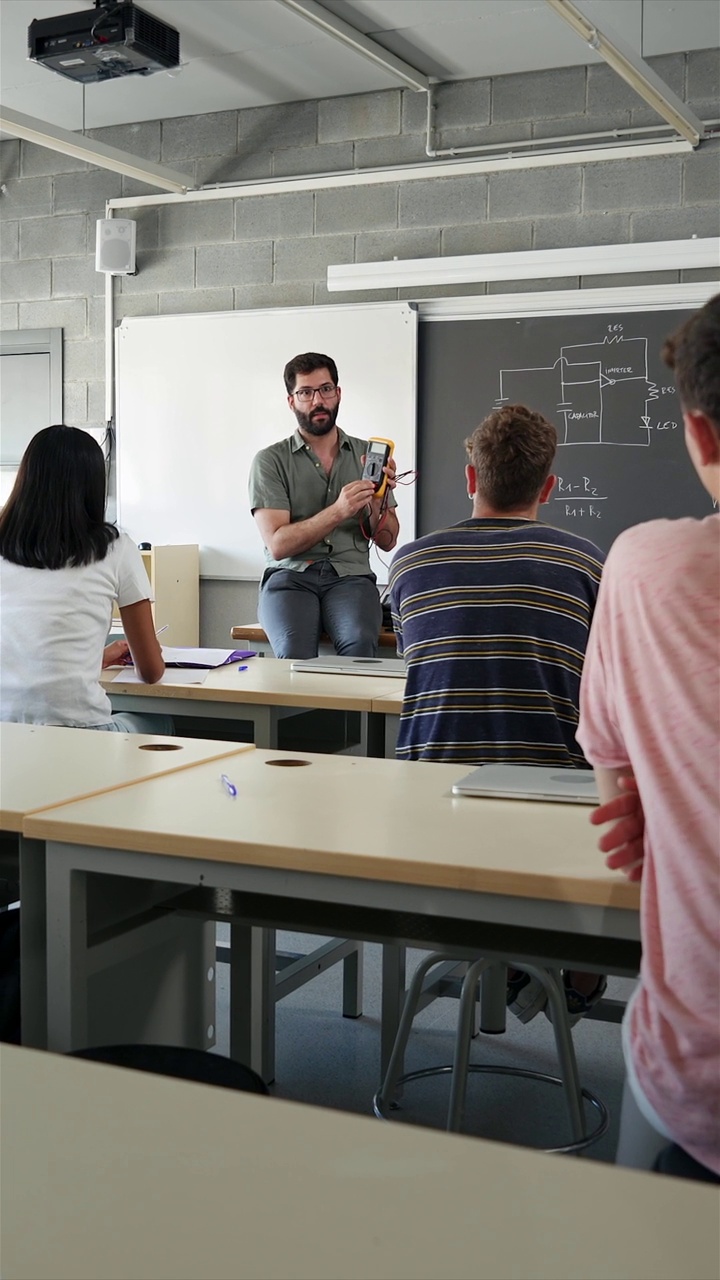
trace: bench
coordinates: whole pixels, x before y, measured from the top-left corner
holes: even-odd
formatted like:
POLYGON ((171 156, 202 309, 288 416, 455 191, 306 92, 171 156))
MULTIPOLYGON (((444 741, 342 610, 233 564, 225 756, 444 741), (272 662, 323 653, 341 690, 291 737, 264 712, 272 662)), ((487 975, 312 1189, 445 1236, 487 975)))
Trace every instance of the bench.
MULTIPOLYGON (((272 650, 265 630, 256 622, 249 624, 232 626, 230 634, 233 641, 240 641, 257 650, 258 654, 265 656, 272 656, 272 650)), ((391 656, 386 650, 396 651, 396 641, 394 631, 390 628, 383 628, 380 633, 379 640, 380 649, 386 651, 386 656, 391 656)), ((329 637, 323 632, 320 642, 320 652, 333 652, 333 647, 329 637)))

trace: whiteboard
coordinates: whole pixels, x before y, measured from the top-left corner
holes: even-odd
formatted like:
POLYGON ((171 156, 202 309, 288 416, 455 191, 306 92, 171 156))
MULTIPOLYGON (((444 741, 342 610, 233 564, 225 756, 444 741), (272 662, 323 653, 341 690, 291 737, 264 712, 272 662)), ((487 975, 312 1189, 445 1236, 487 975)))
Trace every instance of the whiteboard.
MULTIPOLYGON (((348 434, 365 439, 375 434, 393 439, 398 472, 415 469, 417 312, 409 303, 391 303, 125 318, 116 329, 116 402, 118 522, 136 542, 199 544, 201 576, 259 580, 265 565, 262 541, 248 504, 247 483, 250 465, 257 450, 292 434, 297 422, 288 407, 282 372, 287 361, 302 351, 327 353, 336 361, 343 397, 337 424, 348 434)), ((399 486, 396 492, 402 543, 415 537, 415 488, 399 486)), ((388 553, 379 557, 373 548, 370 563, 380 582, 387 582, 388 553)))

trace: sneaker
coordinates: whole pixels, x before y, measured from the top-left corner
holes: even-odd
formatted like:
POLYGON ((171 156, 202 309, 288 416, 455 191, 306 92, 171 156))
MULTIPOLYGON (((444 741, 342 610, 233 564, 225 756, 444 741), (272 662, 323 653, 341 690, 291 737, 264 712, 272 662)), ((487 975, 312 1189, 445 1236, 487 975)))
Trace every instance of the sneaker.
MULTIPOLYGON (((607 988, 607 978, 600 974, 596 986, 588 996, 579 992, 570 984, 568 971, 563 971, 563 984, 570 1028, 574 1027, 599 1001, 605 993, 607 988)), ((552 1022, 552 1011, 550 1005, 546 1001, 545 1013, 548 1020, 552 1022)))
POLYGON ((522 971, 518 971, 513 978, 508 978, 506 992, 506 1003, 509 1010, 524 1024, 530 1021, 547 1005, 547 994, 545 988, 539 980, 522 971))

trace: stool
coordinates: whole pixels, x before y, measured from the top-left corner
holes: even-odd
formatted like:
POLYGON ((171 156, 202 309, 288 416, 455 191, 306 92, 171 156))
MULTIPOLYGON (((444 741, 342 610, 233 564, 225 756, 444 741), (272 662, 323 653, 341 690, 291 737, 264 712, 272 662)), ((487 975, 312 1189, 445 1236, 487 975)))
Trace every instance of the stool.
POLYGON ((373 1100, 373 1108, 377 1118, 389 1120, 387 1112, 397 1090, 413 1080, 444 1074, 451 1074, 451 1087, 446 1127, 447 1131, 459 1133, 463 1117, 468 1073, 502 1074, 538 1080, 564 1089, 573 1142, 545 1149, 552 1152, 573 1153, 580 1152, 596 1141, 607 1131, 609 1120, 607 1108, 599 1098, 580 1085, 564 993, 559 974, 526 962, 479 958, 468 961, 460 997, 453 1063, 403 1074, 404 1056, 411 1029, 429 971, 436 965, 446 963, 452 958, 442 953, 432 953, 419 964, 407 993, 396 1037, 385 1077, 373 1100), (469 1064, 470 1045, 474 1028, 474 1015, 478 983, 482 981, 481 994, 489 1009, 497 1013, 500 983, 502 987, 502 1006, 504 1012, 506 969, 508 965, 519 968, 541 982, 547 993, 561 1074, 559 1078, 526 1069, 469 1064), (599 1123, 588 1133, 585 1129, 583 1099, 599 1114, 599 1123))

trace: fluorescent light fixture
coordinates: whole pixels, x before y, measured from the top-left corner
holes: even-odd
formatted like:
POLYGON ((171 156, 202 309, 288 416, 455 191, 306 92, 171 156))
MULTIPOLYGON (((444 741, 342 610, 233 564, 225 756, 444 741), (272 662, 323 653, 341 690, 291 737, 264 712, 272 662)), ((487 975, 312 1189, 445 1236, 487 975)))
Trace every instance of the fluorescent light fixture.
POLYGON ((572 0, 546 0, 547 4, 595 51, 600 55, 622 79, 683 137, 696 147, 704 133, 704 123, 677 97, 636 51, 626 44, 613 32, 611 38, 609 26, 603 34, 572 0))
POLYGON ((328 266, 327 287, 329 292, 406 288, 435 285, 451 286, 472 283, 553 278, 586 275, 615 274, 716 267, 720 261, 720 236, 701 239, 612 245, 409 260, 401 260, 328 266))
POLYGON ((121 150, 101 143, 0 105, 0 131, 44 147, 130 177, 169 192, 184 193, 193 188, 194 182, 191 177, 159 165, 155 165, 121 150))
POLYGON ((414 91, 428 91, 429 78, 401 59, 386 50, 380 45, 328 10, 314 0, 277 0, 282 4, 335 39, 343 43, 357 53, 371 61, 399 79, 414 91))

